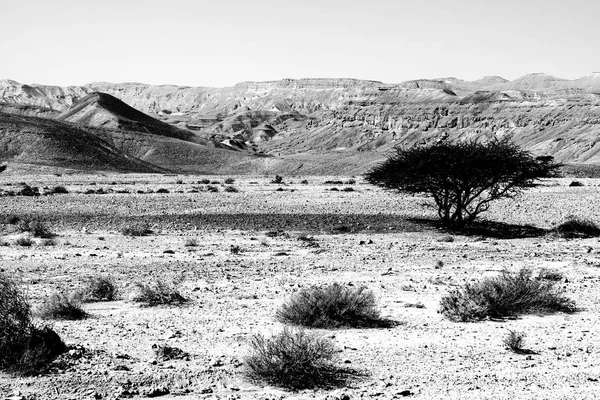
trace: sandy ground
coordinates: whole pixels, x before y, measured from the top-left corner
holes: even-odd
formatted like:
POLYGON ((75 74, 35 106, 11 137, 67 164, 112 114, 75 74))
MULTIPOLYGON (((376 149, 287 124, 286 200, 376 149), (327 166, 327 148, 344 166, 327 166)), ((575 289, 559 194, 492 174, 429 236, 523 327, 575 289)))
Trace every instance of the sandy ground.
MULTIPOLYGON (((359 182, 353 185, 324 185, 325 180, 349 180, 345 178, 306 177, 310 184, 299 184, 304 178, 285 179, 286 185, 270 184, 271 177, 236 177, 237 194, 224 192, 223 177, 209 177, 220 192, 206 192, 200 176, 92 175, 0 177, 0 190, 18 190, 21 182, 40 187, 66 186, 70 194, 33 197, 1 197, 1 215, 38 216, 58 234, 53 245, 18 246, 14 242, 20 235, 11 224, 1 225, 0 270, 18 278, 35 306, 52 292, 77 290, 88 277, 110 274, 119 285, 123 300, 84 305, 92 317, 83 321, 53 321, 54 328, 72 348, 50 374, 33 377, 0 376, 0 398, 53 399, 104 399, 149 397, 169 390, 162 398, 283 399, 401 398, 407 396, 426 399, 592 399, 600 396, 600 326, 597 322, 600 300, 600 243, 598 239, 562 239, 536 230, 518 229, 496 235, 452 236, 421 220, 436 216, 427 198, 395 195, 359 182), (251 335, 279 333, 283 326, 275 320, 275 311, 290 295, 301 288, 327 282, 367 286, 377 295, 383 315, 400 323, 394 328, 317 330, 334 341, 339 350, 338 363, 361 372, 343 388, 292 392, 251 382, 245 378, 243 361, 251 335), (524 267, 557 269, 567 278, 560 283, 582 311, 569 315, 525 316, 504 321, 454 324, 438 313, 440 298, 451 289, 499 271, 524 267), (142 307, 126 300, 135 283, 156 280, 176 282, 182 294, 192 301, 182 306, 142 307), (509 330, 525 332, 528 354, 517 355, 504 348, 502 340, 509 330), (190 354, 189 360, 158 361, 152 349, 153 344, 175 346, 190 354), (155 233, 144 237, 124 237, 120 229, 137 222, 147 222, 155 233), (312 247, 297 238, 302 233, 315 237, 318 247, 312 247), (102 187, 108 194, 83 194, 102 187), (196 239, 199 246, 184 246, 188 239, 196 239), (232 254, 230 246, 240 246, 240 254, 232 254), (170 193, 147 193, 165 187, 170 193)), ((557 178, 529 191, 517 199, 498 202, 485 216, 490 220, 549 229, 571 213, 600 222, 600 180, 583 179, 584 187, 568 187, 570 180, 557 178)))

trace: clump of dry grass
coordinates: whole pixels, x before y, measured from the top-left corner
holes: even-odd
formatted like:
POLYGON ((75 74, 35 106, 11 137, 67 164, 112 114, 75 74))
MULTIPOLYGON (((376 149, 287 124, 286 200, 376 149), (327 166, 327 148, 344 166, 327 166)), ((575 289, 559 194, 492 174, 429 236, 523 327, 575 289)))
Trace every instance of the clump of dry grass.
POLYGON ((479 321, 488 318, 502 318, 514 315, 530 313, 543 313, 562 312, 571 313, 576 311, 575 302, 564 296, 561 288, 557 287, 555 281, 542 280, 534 279, 530 270, 525 268, 515 272, 503 271, 499 276, 487 278, 475 284, 467 284, 463 288, 451 292, 442 298, 440 312, 451 320, 461 322, 479 321))
POLYGON ((130 236, 134 237, 145 236, 152 234, 153 232, 149 227, 147 224, 132 224, 134 225, 129 225, 121 229, 121 233, 126 236, 130 236))
POLYGON ((118 291, 114 280, 108 276, 95 276, 88 279, 83 288, 75 293, 74 297, 80 301, 85 302, 89 302, 112 301, 116 299, 118 291))
POLYGON ((392 322, 381 318, 374 294, 364 286, 354 288, 335 283, 330 285, 320 286, 315 286, 300 291, 294 295, 278 309, 276 316, 280 322, 295 325, 318 328, 387 326, 392 322))
POLYGON ((505 344, 506 348, 517 354, 521 354, 525 352, 524 345, 526 334, 522 332, 518 332, 510 330, 503 340, 504 345, 505 344))
POLYGON ((0 370, 18 374, 31 374, 38 373, 49 363, 66 349, 65 345, 57 334, 49 327, 37 327, 33 322, 31 308, 23 293, 18 287, 15 281, 0 272, 0 370))
POLYGON ((591 237, 595 237, 600 236, 600 228, 591 220, 582 218, 571 214, 570 216, 566 217, 565 221, 554 228, 554 232, 555 232, 562 237, 568 238, 591 237))
POLYGON ((52 238, 56 236, 41 220, 37 219, 30 220, 28 219, 20 219, 17 223, 17 229, 21 232, 30 234, 34 237, 39 238, 52 238))
POLYGON ((139 282, 135 284, 135 290, 132 296, 130 296, 130 300, 134 302, 143 303, 148 306, 165 305, 171 305, 175 304, 180 305, 189 301, 179 293, 174 284, 169 284, 159 280, 157 280, 151 283, 147 283, 139 282))
POLYGON ((80 303, 77 299, 69 297, 63 293, 57 293, 52 295, 39 306, 36 313, 41 319, 66 320, 79 320, 87 318, 88 314, 83 309, 80 303))
POLYGON ((282 332, 269 338, 259 335, 254 335, 250 341, 251 353, 245 360, 248 375, 251 379, 282 387, 293 389, 301 389, 328 386, 335 382, 340 380, 340 373, 333 363, 335 348, 332 340, 300 330, 295 331, 285 327, 282 332))

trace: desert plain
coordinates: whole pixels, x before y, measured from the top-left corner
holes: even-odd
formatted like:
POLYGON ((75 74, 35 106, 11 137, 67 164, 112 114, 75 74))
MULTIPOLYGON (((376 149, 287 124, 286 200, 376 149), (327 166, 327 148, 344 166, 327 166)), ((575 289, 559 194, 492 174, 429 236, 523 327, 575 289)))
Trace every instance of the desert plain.
POLYGON ((45 373, 27 377, 0 375, 0 399, 107 399, 158 397, 166 399, 390 399, 395 398, 458 399, 596 399, 600 394, 599 304, 600 244, 598 238, 564 239, 551 231, 570 214, 600 222, 600 179, 579 179, 583 186, 572 187, 568 178, 548 179, 514 199, 498 201, 481 217, 504 225, 467 234, 448 233, 435 223, 436 211, 428 197, 393 194, 367 184, 360 177, 284 176, 282 184, 272 183, 273 176, 232 176, 234 184, 223 184, 227 176, 144 174, 70 174, 0 175, 0 210, 5 219, 1 227, 0 270, 19 281, 34 308, 52 293, 76 291, 90 276, 111 276, 118 286, 119 300, 83 304, 90 317, 80 321, 49 322, 70 348, 45 373), (274 316, 280 305, 301 288, 333 282, 357 287, 365 285, 376 294, 382 316, 396 322, 393 327, 362 329, 318 329, 314 331, 333 340, 337 349, 336 363, 355 371, 341 387, 291 391, 247 379, 244 362, 253 334, 272 335, 284 329, 274 316), (523 266, 534 271, 553 270, 563 275, 559 284, 579 308, 574 314, 528 315, 502 320, 463 323, 451 322, 438 312, 441 296, 467 283, 523 266), (159 281, 174 285, 189 302, 182 305, 146 307, 128 300, 137 283, 159 281), (50 242, 34 238, 31 246, 18 246, 15 241, 24 235, 6 221, 12 216, 41 219, 57 236, 50 242), (17 190, 23 183, 43 189, 63 185, 69 193, 37 196, 6 196, 7 191, 17 190), (526 333, 524 354, 514 354, 502 342, 510 330, 526 333), (188 355, 174 360, 158 360, 152 346, 172 346, 188 355), (120 233, 131 224, 146 224, 153 233, 136 238, 120 233), (204 179, 219 190, 209 192, 204 179))

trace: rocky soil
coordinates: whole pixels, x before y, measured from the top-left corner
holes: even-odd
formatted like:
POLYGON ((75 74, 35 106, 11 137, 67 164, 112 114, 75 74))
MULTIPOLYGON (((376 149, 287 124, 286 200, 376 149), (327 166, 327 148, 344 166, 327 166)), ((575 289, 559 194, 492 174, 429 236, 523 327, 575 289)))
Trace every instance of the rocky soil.
POLYGON ((571 213, 600 223, 600 180, 582 179, 583 187, 570 187, 567 179, 553 179, 515 199, 496 203, 484 217, 510 225, 468 236, 445 233, 430 221, 436 214, 427 198, 392 195, 360 182, 350 184, 347 177, 296 177, 280 185, 270 183, 272 177, 234 177, 237 193, 225 192, 224 177, 107 174, 103 175, 0 176, 1 193, 19 190, 22 182, 41 187, 65 186, 70 193, 35 197, 1 196, 0 209, 3 216, 38 216, 59 235, 50 244, 36 238, 32 247, 17 246, 14 241, 21 235, 12 224, 1 224, 0 270, 20 280, 34 306, 52 292, 77 290, 89 276, 111 275, 118 284, 123 298, 117 301, 84 304, 91 317, 79 322, 56 321, 52 326, 71 347, 46 374, 32 377, 0 376, 0 398, 29 399, 203 398, 222 399, 356 399, 360 398, 545 399, 594 399, 600 392, 600 349, 597 345, 600 271, 600 241, 596 238, 563 240, 548 231, 571 213), (317 330, 334 341, 339 350, 337 362, 358 371, 346 387, 292 392, 250 381, 244 377, 244 359, 253 333, 274 334, 283 328, 274 318, 277 307, 299 288, 329 282, 368 286, 378 297, 383 315, 400 323, 394 328, 317 330), (438 313, 440 298, 450 290, 508 268, 554 268, 564 275, 560 284, 581 309, 576 314, 534 315, 500 321, 454 324, 438 313), (181 306, 143 307, 127 300, 136 283, 157 280, 174 283, 190 302, 181 306), (513 354, 501 342, 509 330, 525 332, 528 354, 513 354), (154 233, 143 237, 125 237, 120 229, 134 223, 147 223, 154 233), (156 350, 166 346, 177 347, 188 355, 165 361, 156 350), (316 246, 297 239, 301 233, 314 237, 316 246), (217 187, 219 192, 207 192, 207 185, 217 187), (185 246, 190 239, 196 239, 197 246, 185 246), (218 183, 199 183, 204 178, 218 183), (325 185, 326 180, 343 181, 325 185), (230 247, 240 247, 236 255, 230 247))

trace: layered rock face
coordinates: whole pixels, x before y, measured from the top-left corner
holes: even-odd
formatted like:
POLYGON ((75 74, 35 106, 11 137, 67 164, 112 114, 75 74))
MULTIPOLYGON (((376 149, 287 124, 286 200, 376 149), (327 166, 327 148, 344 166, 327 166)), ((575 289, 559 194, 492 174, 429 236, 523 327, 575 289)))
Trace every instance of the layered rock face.
POLYGON ((78 99, 94 92, 108 93, 137 109, 163 121, 234 148, 250 147, 274 155, 329 152, 376 153, 382 158, 387 150, 396 145, 410 145, 445 139, 456 140, 498 137, 508 137, 538 155, 553 155, 558 161, 580 163, 600 163, 600 73, 594 73, 578 80, 564 80, 541 74, 528 75, 511 82, 498 77, 488 77, 471 82, 453 78, 411 81, 395 84, 347 79, 289 79, 271 82, 246 82, 227 88, 205 88, 149 85, 133 83, 121 84, 95 83, 80 87, 61 87, 25 85, 10 81, 0 81, 0 101, 16 105, 28 105, 64 112, 78 99))

